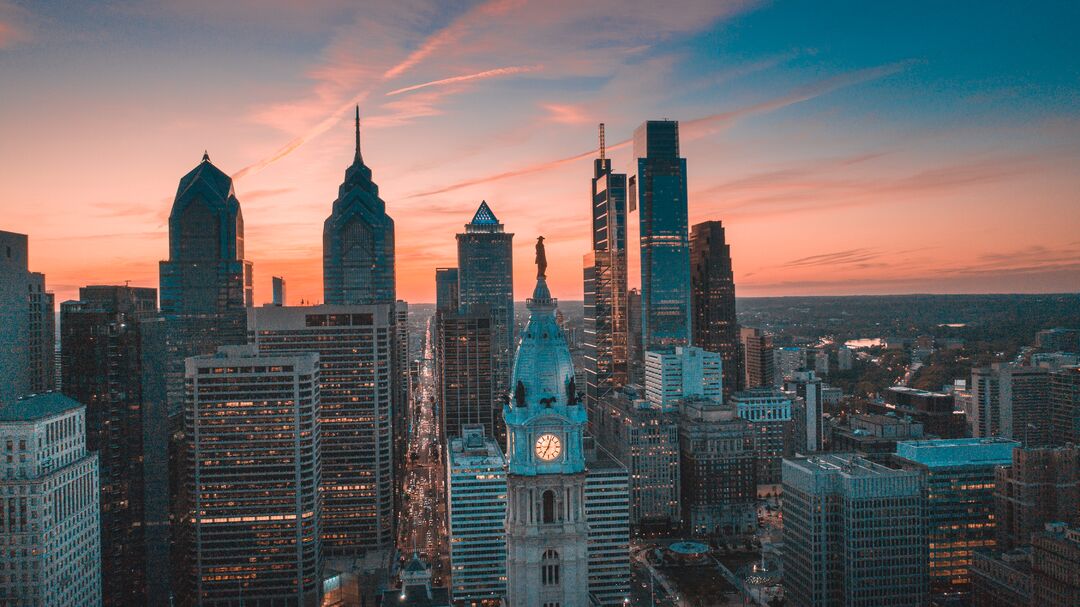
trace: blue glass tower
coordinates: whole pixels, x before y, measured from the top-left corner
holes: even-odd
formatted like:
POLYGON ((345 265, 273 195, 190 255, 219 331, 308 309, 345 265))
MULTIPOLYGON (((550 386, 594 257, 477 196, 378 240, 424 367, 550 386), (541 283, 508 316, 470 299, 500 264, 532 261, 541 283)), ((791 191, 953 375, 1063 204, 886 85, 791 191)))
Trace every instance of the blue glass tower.
POLYGON ((396 301, 395 276, 394 221, 387 215, 385 202, 379 197, 378 187, 372 180, 372 170, 364 164, 360 147, 359 110, 357 106, 355 129, 355 152, 353 164, 346 170, 344 182, 339 186, 339 197, 334 201, 331 215, 325 220, 323 236, 324 298, 326 304, 363 304, 392 303, 396 301))
POLYGON ((686 166, 686 159, 679 157, 678 121, 647 121, 634 131, 635 174, 629 180, 631 212, 640 205, 641 297, 642 339, 645 350, 689 344, 691 332, 691 289, 686 166))

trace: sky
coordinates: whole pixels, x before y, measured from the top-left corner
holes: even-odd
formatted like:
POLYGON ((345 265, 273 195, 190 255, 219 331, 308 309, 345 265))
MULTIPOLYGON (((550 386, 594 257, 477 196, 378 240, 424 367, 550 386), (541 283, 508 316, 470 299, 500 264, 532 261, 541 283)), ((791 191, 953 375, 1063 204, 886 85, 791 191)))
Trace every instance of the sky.
POLYGON ((167 256, 167 218, 179 179, 209 153, 211 160, 234 178, 246 225, 246 257, 254 262, 256 302, 269 300, 271 276, 285 276, 290 304, 321 301, 321 231, 353 153, 353 106, 360 104, 364 156, 396 225, 398 297, 414 302, 433 302, 435 267, 455 265, 457 234, 484 199, 514 236, 516 298, 532 292, 534 237, 545 235, 551 291, 565 300, 582 298, 582 258, 589 246, 590 180, 599 122, 606 124, 609 153, 617 170, 630 169, 630 133, 646 119, 679 119, 682 155, 687 158, 690 223, 718 219, 726 226, 739 296, 1080 291, 1080 35, 1080 2, 831 2, 441 1, 237 0, 58 2, 0 2, 0 229, 30 234, 31 270, 43 272, 61 302, 88 284, 158 285, 158 262, 167 256))

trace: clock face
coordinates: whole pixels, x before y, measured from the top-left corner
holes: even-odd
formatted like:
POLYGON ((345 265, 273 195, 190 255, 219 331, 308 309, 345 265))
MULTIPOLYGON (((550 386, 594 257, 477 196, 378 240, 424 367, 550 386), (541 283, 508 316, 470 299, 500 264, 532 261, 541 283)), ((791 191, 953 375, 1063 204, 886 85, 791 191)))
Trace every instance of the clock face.
POLYGON ((535 454, 541 460, 546 461, 550 461, 554 460, 560 456, 562 452, 562 448, 561 439, 554 434, 546 433, 538 437, 535 444, 535 454))

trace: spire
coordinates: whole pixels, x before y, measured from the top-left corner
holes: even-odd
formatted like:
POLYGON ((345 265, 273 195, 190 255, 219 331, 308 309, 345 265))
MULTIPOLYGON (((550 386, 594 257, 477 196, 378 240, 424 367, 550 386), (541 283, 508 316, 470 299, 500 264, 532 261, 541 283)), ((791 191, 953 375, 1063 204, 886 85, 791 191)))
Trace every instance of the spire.
POLYGON ((210 160, 208 154, 209 153, 205 150, 204 149, 204 154, 202 158, 202 161, 205 162, 209 162, 210 160))
POLYGON ((599 150, 600 160, 604 160, 606 156, 605 155, 606 150, 605 141, 605 127, 604 123, 599 123, 599 150))
POLYGON ((471 222, 472 225, 490 225, 497 224, 498 220, 486 202, 486 200, 483 200, 477 210, 471 222))
POLYGON ((354 163, 362 163, 363 161, 361 153, 360 140, 360 125, 359 106, 357 103, 355 111, 355 152, 354 163))

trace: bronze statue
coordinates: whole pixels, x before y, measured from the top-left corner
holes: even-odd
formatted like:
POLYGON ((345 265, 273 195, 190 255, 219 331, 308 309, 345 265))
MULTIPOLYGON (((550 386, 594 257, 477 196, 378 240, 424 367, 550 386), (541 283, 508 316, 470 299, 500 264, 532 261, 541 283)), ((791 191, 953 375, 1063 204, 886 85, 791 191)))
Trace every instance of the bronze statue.
POLYGON ((536 250, 536 257, 535 262, 537 266, 537 278, 546 278, 546 273, 547 263, 544 244, 543 245, 544 237, 540 235, 537 239, 536 250))

